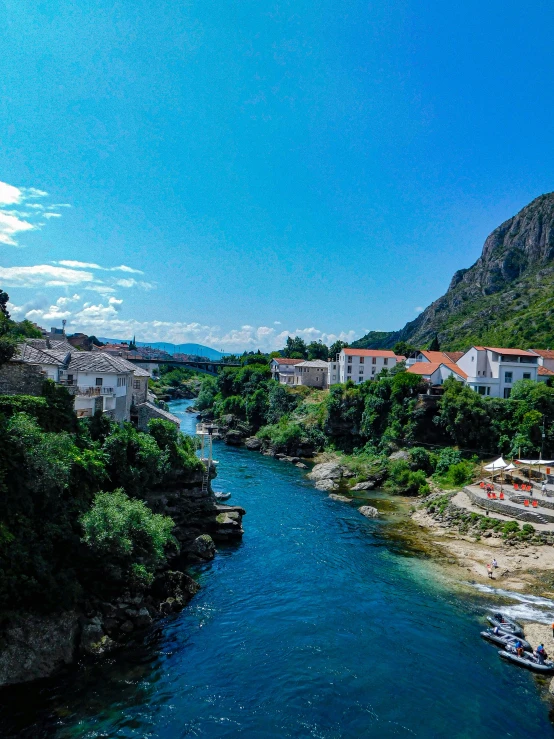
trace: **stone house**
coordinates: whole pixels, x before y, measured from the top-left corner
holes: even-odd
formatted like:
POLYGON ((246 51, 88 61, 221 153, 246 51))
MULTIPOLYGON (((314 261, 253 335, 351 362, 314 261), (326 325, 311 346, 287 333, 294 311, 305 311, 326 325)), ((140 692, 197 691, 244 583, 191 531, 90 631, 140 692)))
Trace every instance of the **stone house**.
POLYGON ((294 385, 302 385, 310 387, 326 388, 328 384, 328 363, 322 360, 314 360, 310 361, 301 361, 294 366, 294 385))

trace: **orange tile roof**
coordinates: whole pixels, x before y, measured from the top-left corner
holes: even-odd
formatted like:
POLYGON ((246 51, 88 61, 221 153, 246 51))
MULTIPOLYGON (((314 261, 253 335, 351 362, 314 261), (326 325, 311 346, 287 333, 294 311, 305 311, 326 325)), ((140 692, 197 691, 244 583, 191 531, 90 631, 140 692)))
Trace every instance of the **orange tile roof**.
POLYGON ((397 358, 393 351, 389 350, 365 349, 346 348, 342 350, 345 355, 360 356, 369 356, 382 357, 397 358))
POLYGON ((554 376, 554 371, 551 370, 543 366, 539 366, 538 369, 538 373, 539 375, 543 375, 554 376))
POLYGON ((290 364, 292 365, 300 363, 305 361, 304 359, 296 358, 289 358, 275 357, 274 360, 275 361, 279 364, 290 364))
POLYGON ((456 365, 449 362, 419 362, 409 367, 407 372, 424 376, 431 376, 441 365, 447 368, 464 379, 467 379, 467 374, 456 365))
POLYGON ((444 352, 445 355, 449 358, 452 363, 456 363, 464 354, 466 352, 459 351, 455 351, 457 352, 444 352))
POLYGON ((542 357, 545 359, 554 359, 554 352, 553 350, 531 349, 529 351, 542 357))
POLYGON ((429 351, 425 350, 420 352, 429 362, 438 363, 444 363, 446 359, 446 361, 450 361, 446 356, 444 352, 438 351, 429 351))

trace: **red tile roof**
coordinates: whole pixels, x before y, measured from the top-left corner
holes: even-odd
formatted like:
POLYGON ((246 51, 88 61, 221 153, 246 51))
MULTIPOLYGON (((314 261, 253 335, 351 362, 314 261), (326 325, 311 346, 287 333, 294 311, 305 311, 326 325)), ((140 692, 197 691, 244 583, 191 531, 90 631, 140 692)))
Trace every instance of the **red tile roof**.
POLYGON ((456 365, 449 362, 419 362, 409 367, 407 372, 424 376, 431 376, 441 365, 447 368, 464 379, 467 379, 467 374, 456 365))
POLYGON ((342 350, 346 356, 352 355, 353 356, 369 356, 382 357, 397 358, 393 351, 389 350, 365 349, 346 348, 342 350))
POLYGON ((439 351, 423 351, 419 352, 430 362, 435 363, 443 363, 446 361, 450 361, 443 352, 439 351))
POLYGON ((542 366, 538 366, 538 374, 541 375, 554 376, 554 371, 542 366))
POLYGON ((463 356, 465 352, 459 351, 455 351, 457 352, 444 352, 445 355, 449 358, 451 362, 455 363, 463 356))
POLYGON ((296 358, 289 358, 275 357, 274 360, 275 361, 279 364, 285 364, 294 365, 305 361, 304 359, 296 358))
POLYGON ((544 358, 545 359, 554 359, 554 352, 553 350, 531 349, 529 351, 534 353, 544 358))

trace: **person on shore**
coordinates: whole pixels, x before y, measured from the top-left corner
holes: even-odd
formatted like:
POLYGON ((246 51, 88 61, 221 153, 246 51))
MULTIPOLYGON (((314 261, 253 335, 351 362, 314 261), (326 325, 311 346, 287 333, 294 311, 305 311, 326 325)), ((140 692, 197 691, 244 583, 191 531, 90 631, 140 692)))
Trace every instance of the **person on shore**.
POLYGON ((496 559, 497 558, 493 558, 492 562, 492 566, 494 569, 498 568, 498 563, 496 559))
POLYGON ((491 579, 493 579, 493 574, 492 565, 489 563, 487 563, 487 567, 488 577, 491 579))
POLYGON ((553 638, 554 640, 554 623, 553 621, 552 626, 553 638))
POLYGON ((546 483, 543 481, 541 489, 542 494, 545 496, 547 495, 547 492, 546 483))

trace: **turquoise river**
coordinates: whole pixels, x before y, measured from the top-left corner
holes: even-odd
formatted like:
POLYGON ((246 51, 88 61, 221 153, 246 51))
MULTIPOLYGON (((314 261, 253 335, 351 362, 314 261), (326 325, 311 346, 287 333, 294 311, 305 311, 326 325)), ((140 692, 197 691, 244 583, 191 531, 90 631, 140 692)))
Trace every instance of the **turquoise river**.
MULTIPOLYGON (((157 624, 143 640, 101 661, 79 665, 67 675, 2 693, 1 737, 114 738, 250 737, 254 739, 368 737, 434 737, 491 739, 553 736, 549 703, 538 677, 500 661, 495 648, 479 639, 487 601, 483 594, 451 589, 434 574, 433 566, 390 535, 391 522, 366 520, 354 507, 335 502, 310 484, 302 470, 262 455, 218 444, 219 475, 214 488, 232 493, 231 502, 246 507, 243 543, 221 548, 215 560, 195 572, 203 588, 182 613, 157 624)), ((192 401, 176 401, 170 409, 181 418, 184 432, 194 432, 195 416, 184 412, 192 401)))

